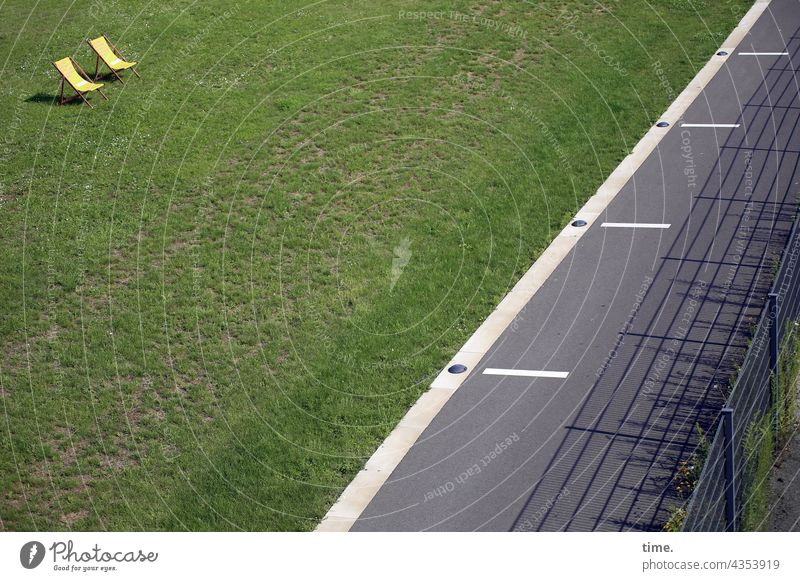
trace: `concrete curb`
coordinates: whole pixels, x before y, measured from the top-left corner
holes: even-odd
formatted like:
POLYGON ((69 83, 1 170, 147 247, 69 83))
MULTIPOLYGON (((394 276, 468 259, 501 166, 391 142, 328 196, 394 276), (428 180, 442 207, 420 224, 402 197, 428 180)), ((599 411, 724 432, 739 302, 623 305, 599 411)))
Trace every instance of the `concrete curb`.
MULTIPOLYGON (((464 364, 472 371, 561 262, 569 253, 586 230, 605 210, 622 188, 655 149, 669 130, 678 123, 685 111, 722 67, 728 57, 714 55, 669 107, 660 120, 669 122, 669 128, 652 127, 581 209, 575 214, 575 219, 586 220, 587 226, 579 228, 568 226, 564 228, 434 380, 429 390, 420 397, 343 492, 316 528, 317 532, 344 532, 348 531, 418 438, 469 374, 454 375, 446 371, 454 363, 464 364)), ((719 50, 726 51, 730 56, 772 0, 757 0, 719 50)))

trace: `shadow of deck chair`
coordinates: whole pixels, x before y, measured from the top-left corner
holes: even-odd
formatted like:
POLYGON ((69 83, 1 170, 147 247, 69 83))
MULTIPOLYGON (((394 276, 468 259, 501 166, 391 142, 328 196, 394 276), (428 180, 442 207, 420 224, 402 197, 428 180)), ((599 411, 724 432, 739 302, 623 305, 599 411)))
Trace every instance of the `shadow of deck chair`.
POLYGON ((58 104, 62 105, 76 98, 75 96, 65 99, 64 94, 64 83, 66 81, 83 101, 86 104, 93 109, 93 107, 86 98, 85 94, 96 90, 102 95, 105 100, 108 100, 107 96, 102 92, 101 88, 103 84, 94 83, 76 61, 70 57, 66 57, 52 63, 61 75, 60 94, 58 104))
POLYGON ((117 72, 123 70, 130 69, 136 76, 140 78, 138 73, 133 67, 138 63, 134 61, 126 61, 121 54, 105 35, 86 41, 97 55, 96 64, 96 68, 94 76, 94 80, 98 80, 99 66, 101 59, 116 78, 122 83, 125 83, 117 72))

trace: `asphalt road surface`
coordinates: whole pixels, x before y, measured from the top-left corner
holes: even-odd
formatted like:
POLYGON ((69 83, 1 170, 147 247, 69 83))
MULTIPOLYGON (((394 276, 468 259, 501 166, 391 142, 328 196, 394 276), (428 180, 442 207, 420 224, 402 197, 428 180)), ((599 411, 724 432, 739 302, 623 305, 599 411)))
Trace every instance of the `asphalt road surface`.
POLYGON ((563 530, 660 530, 672 507, 681 503, 674 476, 682 461, 688 460, 698 443, 698 428, 708 430, 716 421, 734 367, 744 354, 751 325, 756 321, 796 211, 800 155, 800 98, 794 66, 800 64, 800 0, 775 0, 692 105, 588 231, 426 429, 353 526, 352 531, 440 530, 546 531, 563 530))

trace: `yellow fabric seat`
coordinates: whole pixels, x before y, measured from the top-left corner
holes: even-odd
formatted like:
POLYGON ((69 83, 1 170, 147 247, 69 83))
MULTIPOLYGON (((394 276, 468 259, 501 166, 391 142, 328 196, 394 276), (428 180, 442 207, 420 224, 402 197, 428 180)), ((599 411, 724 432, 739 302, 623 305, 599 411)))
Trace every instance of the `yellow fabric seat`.
POLYGON ((92 108, 91 105, 83 94, 97 90, 107 101, 107 98, 100 88, 104 86, 102 83, 96 83, 89 79, 85 72, 71 57, 66 57, 52 63, 62 76, 59 104, 63 104, 66 102, 64 98, 64 82, 66 81, 83 101, 92 108))
POLYGON ((105 85, 101 83, 95 83, 82 77, 78 72, 73 63, 71 57, 67 57, 54 62, 54 65, 62 75, 70 84, 75 89, 82 92, 89 92, 98 89, 105 85))
POLYGON ((95 76, 95 80, 98 78, 99 66, 101 60, 121 82, 123 82, 121 77, 116 72, 129 69, 138 77, 138 73, 132 68, 138 63, 135 61, 127 61, 105 35, 104 35, 88 41, 89 46, 93 49, 97 56, 95 76))
POLYGON ((115 70, 124 70, 132 67, 136 65, 136 62, 131 62, 125 61, 121 59, 117 59, 108 63, 110 68, 112 68, 115 70))

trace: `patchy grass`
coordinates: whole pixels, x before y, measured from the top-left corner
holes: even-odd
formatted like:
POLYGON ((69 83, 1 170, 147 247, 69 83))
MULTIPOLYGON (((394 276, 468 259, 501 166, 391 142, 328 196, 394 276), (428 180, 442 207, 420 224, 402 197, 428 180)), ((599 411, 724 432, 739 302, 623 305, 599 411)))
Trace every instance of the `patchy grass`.
POLYGON ((3 70, 0 163, 0 410, 0 529, 247 529, 311 529, 429 381, 669 104, 751 3, 610 1, 604 9, 592 1, 493 2, 488 0, 305 2, 295 1, 58 2, 9 0, 0 6, 0 53, 3 70), (95 111, 79 105, 52 106, 59 85, 51 61, 71 53, 89 70, 92 58, 83 38, 105 32, 128 57, 139 60, 142 79, 106 83, 110 103, 91 96, 95 111), (450 9, 462 15, 419 19, 400 12, 450 9))
POLYGON ((779 379, 777 403, 775 414, 777 433, 776 448, 781 448, 789 441, 796 431, 797 425, 798 379, 800 375, 800 336, 797 331, 800 324, 796 321, 789 321, 783 331, 783 339, 779 356, 779 379))
POLYGON ((767 414, 749 424, 745 438, 743 451, 745 466, 743 482, 741 531, 763 531, 768 524, 768 516, 770 485, 769 474, 773 465, 774 453, 774 441, 773 424, 771 416, 767 414))
MULTIPOLYGON (((773 403, 767 413, 751 422, 746 433, 743 450, 745 466, 743 482, 742 517, 741 531, 764 531, 769 524, 770 473, 781 451, 797 429, 796 415, 798 380, 800 373, 800 337, 797 332, 798 322, 788 321, 783 333, 779 354, 779 381, 777 393, 773 392, 773 403)), ((776 386, 774 374, 770 377, 774 390, 776 386)))

